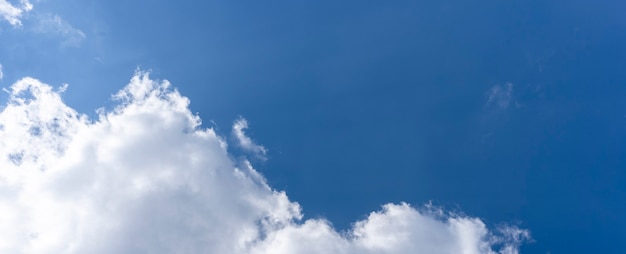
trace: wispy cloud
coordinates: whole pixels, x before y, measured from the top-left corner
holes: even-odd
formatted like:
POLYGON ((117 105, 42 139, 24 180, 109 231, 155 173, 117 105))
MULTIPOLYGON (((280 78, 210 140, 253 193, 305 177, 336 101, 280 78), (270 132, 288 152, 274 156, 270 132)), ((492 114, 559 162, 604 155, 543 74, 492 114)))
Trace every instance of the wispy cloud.
POLYGON ((0 0, 0 16, 10 23, 11 25, 16 26, 21 26, 22 24, 21 19, 23 14, 33 9, 33 5, 27 0, 22 0, 17 4, 13 4, 5 0, 0 0))
POLYGON ((498 108, 503 110, 508 109, 512 101, 513 85, 512 83, 506 83, 504 86, 496 85, 491 88, 488 93, 488 97, 487 104, 489 106, 494 106, 498 108))
MULTIPOLYGON (((255 254, 270 253, 350 253, 518 254, 518 246, 529 237, 528 232, 514 227, 491 230, 479 219, 447 212, 428 206, 417 208, 404 203, 388 204, 359 221, 348 232, 339 232, 325 219, 302 220, 301 206, 288 198, 285 192, 273 190, 250 163, 236 163, 228 153, 225 139, 211 129, 201 129, 200 118, 189 110, 189 100, 170 87, 169 82, 151 80, 147 73, 138 72, 126 87, 115 96, 120 104, 110 111, 101 110, 97 120, 91 120, 63 103, 60 91, 32 78, 21 79, 9 88, 10 101, 0 112, 0 195, 0 253, 251 253, 255 254)), ((242 120, 235 123, 235 129, 242 131, 248 125, 242 120)), ((260 150, 251 141, 243 146, 260 150)))
POLYGON ((3 69, 3 67, 1 63, 0 66, 0 80, 2 80, 4 76, 3 69))
MULTIPOLYGON (((59 38, 63 46, 79 46, 86 37, 84 32, 74 27, 68 22, 58 15, 47 13, 41 13, 35 12, 29 15, 28 30, 29 31, 49 36, 59 38)), ((5 0, 0 0, 0 16, 7 21, 14 27, 21 27, 24 15, 33 9, 33 4, 31 4, 29 0, 20 0, 18 5, 5 0)))
POLYGON ((266 157, 267 150, 265 147, 258 145, 251 140, 251 138, 246 135, 244 130, 248 128, 248 123, 246 119, 242 118, 236 120, 232 128, 232 132, 237 141, 239 146, 245 150, 253 153, 261 158, 265 159, 266 157))
POLYGON ((47 14, 45 15, 41 15, 38 17, 38 21, 35 27, 34 26, 34 31, 39 33, 48 35, 54 37, 60 38, 61 42, 63 46, 79 46, 86 37, 86 35, 80 30, 74 27, 68 22, 59 16, 57 15, 47 14))

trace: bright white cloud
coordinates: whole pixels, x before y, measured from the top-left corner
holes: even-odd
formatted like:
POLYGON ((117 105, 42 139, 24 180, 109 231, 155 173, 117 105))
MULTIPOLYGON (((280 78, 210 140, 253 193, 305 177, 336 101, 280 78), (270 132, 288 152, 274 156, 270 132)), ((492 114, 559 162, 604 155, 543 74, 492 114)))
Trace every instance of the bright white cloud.
POLYGON ((42 15, 38 17, 38 22, 35 28, 34 28, 36 32, 60 38, 63 46, 79 46, 86 37, 86 35, 80 30, 74 27, 69 23, 57 15, 53 15, 49 14, 47 15, 42 15))
POLYGON ((21 20, 23 14, 33 9, 33 5, 27 0, 21 0, 17 5, 10 2, 6 0, 0 0, 0 16, 10 23, 10 24, 14 26, 18 26, 22 25, 21 20))
POLYGON ((488 100, 487 104, 495 106, 501 109, 506 109, 510 106, 512 99, 513 87, 513 83, 506 83, 505 86, 496 85, 491 88, 488 93, 488 100))
POLYGON ((245 150, 253 153, 261 158, 265 158, 266 152, 267 154, 267 149, 262 146, 256 144, 246 135, 244 130, 248 128, 248 123, 246 119, 242 118, 236 120, 232 128, 232 132, 237 141, 239 146, 245 150))
MULTIPOLYGON (((528 237, 528 232, 510 226, 497 231, 489 231, 481 220, 427 207, 417 209, 405 204, 387 204, 379 211, 356 223, 350 232, 337 232, 326 220, 314 219, 303 221, 299 205, 289 200, 285 193, 273 190, 250 163, 235 163, 228 154, 226 141, 212 130, 200 128, 200 118, 188 111, 189 100, 170 88, 168 83, 151 80, 146 73, 139 72, 131 79, 130 84, 114 96, 120 104, 110 112, 101 111, 97 120, 90 120, 63 103, 61 99, 62 88, 57 90, 32 78, 24 78, 10 87, 10 101, 0 113, 0 237, 0 253, 430 253, 465 253, 517 253, 517 246, 528 237)), ((246 125, 243 119, 234 124, 234 134, 245 129, 246 125)))

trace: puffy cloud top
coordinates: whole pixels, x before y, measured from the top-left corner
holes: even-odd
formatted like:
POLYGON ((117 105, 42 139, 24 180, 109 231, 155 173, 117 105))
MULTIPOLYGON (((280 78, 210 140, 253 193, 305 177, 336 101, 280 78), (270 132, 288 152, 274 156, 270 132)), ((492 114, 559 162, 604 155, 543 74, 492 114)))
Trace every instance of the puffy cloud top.
MULTIPOLYGON (((113 97, 120 103, 110 111, 99 111, 98 119, 89 119, 63 103, 61 95, 64 88, 57 90, 33 78, 23 78, 9 88, 10 99, 0 113, 0 240, 0 253, 434 253, 505 253, 518 253, 518 246, 529 236, 527 231, 511 227, 490 231, 480 219, 447 213, 433 207, 414 208, 407 204, 387 204, 361 221, 356 222, 349 232, 339 232, 323 219, 302 220, 301 207, 283 192, 272 189, 250 163, 234 161, 228 153, 226 141, 212 130, 200 128, 200 118, 188 110, 189 100, 170 87, 169 82, 152 80, 146 72, 137 72, 128 85, 113 97)), ((243 147, 265 150, 251 142, 243 131, 247 126, 244 118, 235 123, 233 132, 243 147)))

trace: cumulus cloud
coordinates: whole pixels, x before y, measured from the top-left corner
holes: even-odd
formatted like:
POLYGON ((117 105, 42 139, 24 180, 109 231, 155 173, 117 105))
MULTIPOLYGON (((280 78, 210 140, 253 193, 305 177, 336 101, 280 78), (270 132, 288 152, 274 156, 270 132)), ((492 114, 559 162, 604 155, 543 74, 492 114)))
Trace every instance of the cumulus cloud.
MULTIPOLYGON (((170 87, 169 82, 151 80, 146 72, 138 72, 126 87, 114 96, 119 105, 109 111, 99 111, 97 119, 90 119, 64 104, 61 97, 64 88, 55 89, 33 78, 23 78, 8 88, 10 99, 0 114, 0 229, 0 253, 418 253, 513 254, 528 236, 528 231, 509 226, 490 231, 480 219, 449 213, 428 206, 415 208, 407 204, 387 204, 361 221, 356 222, 350 231, 339 232, 323 219, 302 220, 301 206, 287 198, 286 193, 272 189, 250 163, 235 163, 227 151, 227 141, 213 130, 200 127, 200 118, 188 110, 189 100, 170 87)), ((246 125, 243 119, 235 123, 233 132, 242 131, 246 125)))
POLYGON ((248 128, 248 123, 246 119, 242 118, 236 120, 232 128, 232 132, 237 141, 239 146, 245 150, 251 152, 256 155, 264 159, 267 152, 267 150, 265 147, 258 145, 251 140, 251 138, 246 135, 244 130, 248 128))
POLYGON ((5 0, 0 0, 0 16, 10 23, 11 25, 16 26, 21 26, 21 19, 23 14, 32 10, 33 6, 28 0, 22 0, 17 4, 13 4, 5 0))
POLYGON ((504 86, 496 85, 491 88, 488 93, 488 98, 487 105, 491 105, 497 107, 501 109, 507 109, 510 105, 512 100, 513 84, 511 83, 506 83, 504 86))
POLYGON ((46 14, 48 15, 42 15, 38 17, 38 22, 34 29, 36 32, 47 35, 60 38, 63 46, 79 46, 86 37, 86 35, 80 30, 74 27, 60 16, 56 15, 46 14))

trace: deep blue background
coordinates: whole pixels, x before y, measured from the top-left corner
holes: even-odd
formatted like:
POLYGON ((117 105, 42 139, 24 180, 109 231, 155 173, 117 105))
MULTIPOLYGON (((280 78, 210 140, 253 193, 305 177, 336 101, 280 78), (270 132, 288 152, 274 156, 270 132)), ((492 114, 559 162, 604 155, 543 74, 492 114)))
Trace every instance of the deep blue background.
POLYGON ((200 1, 190 4, 172 1, 71 1, 61 6, 42 1, 39 6, 58 13, 88 35, 82 48, 44 47, 53 41, 35 40, 21 30, 2 30, 3 34, 20 40, 0 42, 0 58, 5 64, 5 86, 22 75, 33 75, 54 85, 71 83, 65 97, 69 104, 89 114, 98 107, 111 104, 108 96, 125 85, 136 67, 152 70, 154 77, 168 79, 192 101, 192 109, 199 112, 208 127, 214 119, 220 132, 227 135, 233 120, 242 115, 251 123, 250 135, 269 150, 269 160, 254 162, 275 189, 286 190, 291 199, 301 203, 307 216, 328 218, 340 230, 386 203, 405 201, 417 206, 429 202, 482 218, 491 226, 509 222, 531 230, 535 242, 524 246, 521 253, 626 253, 626 248, 621 242, 626 234, 626 166, 623 161, 626 120, 626 17, 622 1, 386 1, 327 1, 217 2, 200 1), (505 110, 487 102, 490 88, 512 83, 511 105, 505 110))

